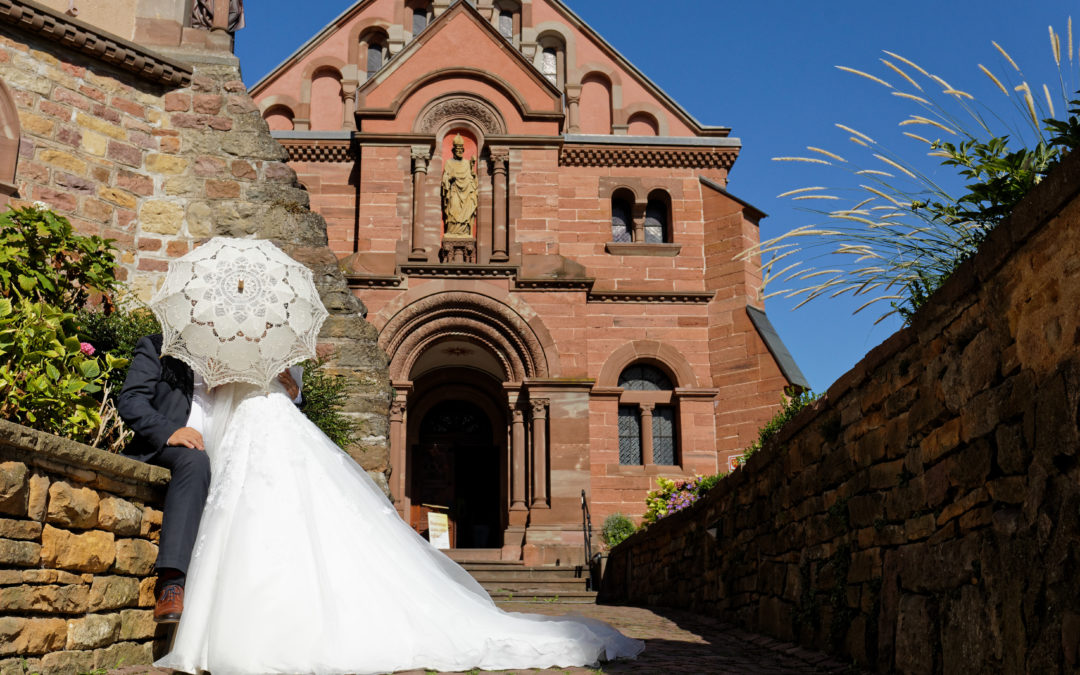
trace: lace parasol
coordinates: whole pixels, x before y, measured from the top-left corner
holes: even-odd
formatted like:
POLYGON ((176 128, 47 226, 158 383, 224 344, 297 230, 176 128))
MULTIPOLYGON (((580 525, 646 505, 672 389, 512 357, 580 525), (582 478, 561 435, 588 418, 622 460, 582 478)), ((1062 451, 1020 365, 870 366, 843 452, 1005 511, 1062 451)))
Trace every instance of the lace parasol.
POLYGON ((163 284, 150 302, 150 307, 161 323, 163 335, 162 354, 174 356, 191 366, 211 387, 230 382, 247 382, 268 389, 271 382, 285 367, 315 356, 316 337, 328 314, 320 299, 309 269, 291 258, 269 241, 216 237, 193 251, 171 262, 163 284))

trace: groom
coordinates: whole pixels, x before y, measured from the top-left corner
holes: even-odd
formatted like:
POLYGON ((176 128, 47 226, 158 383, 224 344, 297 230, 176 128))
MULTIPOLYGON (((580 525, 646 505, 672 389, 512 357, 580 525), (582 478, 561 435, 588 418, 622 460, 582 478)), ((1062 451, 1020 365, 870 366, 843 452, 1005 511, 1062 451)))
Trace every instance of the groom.
MULTIPOLYGON (((205 451, 202 424, 212 410, 212 395, 186 364, 170 356, 161 356, 162 334, 141 338, 137 343, 124 384, 117 399, 117 411, 136 436, 123 451, 127 456, 171 470, 172 477, 166 492, 156 569, 158 576, 158 594, 153 618, 160 623, 176 623, 182 612, 185 579, 210 482, 210 463, 205 451)), ((299 403, 299 387, 287 371, 280 378, 294 402, 299 403)))

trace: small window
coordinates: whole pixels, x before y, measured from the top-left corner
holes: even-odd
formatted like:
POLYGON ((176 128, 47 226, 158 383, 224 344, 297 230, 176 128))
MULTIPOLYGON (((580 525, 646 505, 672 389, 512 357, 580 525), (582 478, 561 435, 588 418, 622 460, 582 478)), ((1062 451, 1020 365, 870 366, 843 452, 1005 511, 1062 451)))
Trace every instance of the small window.
POLYGON ((646 365, 632 365, 624 370, 620 376, 618 386, 624 389, 634 391, 657 391, 673 389, 670 379, 658 368, 646 365))
POLYGON ((500 34, 507 39, 512 39, 514 34, 513 20, 514 14, 512 10, 504 9, 499 11, 498 24, 498 29, 500 34))
POLYGON ((667 205, 664 201, 657 199, 650 199, 647 204, 644 226, 645 243, 662 243, 670 241, 668 234, 668 210, 667 205))
POLYGON ((426 28, 427 22, 427 13, 426 8, 414 8, 412 18, 412 35, 414 38, 422 32, 426 28))
POLYGON ((366 69, 369 80, 383 65, 383 46, 378 43, 374 42, 369 44, 367 52, 367 64, 366 69))
POLYGON ((612 217, 611 221, 612 237, 612 242, 632 242, 632 235, 631 206, 629 200, 622 196, 613 196, 612 201, 612 217))
POLYGON ((667 405, 656 405, 653 414, 653 462, 658 465, 675 465, 675 411, 673 406, 667 405))
POLYGON ((549 80, 554 85, 558 86, 558 50, 554 47, 545 47, 542 52, 541 67, 541 71, 545 78, 549 80))
POLYGON ((621 465, 642 465, 642 459, 640 410, 637 405, 620 405, 618 409, 619 455, 619 461, 621 465))

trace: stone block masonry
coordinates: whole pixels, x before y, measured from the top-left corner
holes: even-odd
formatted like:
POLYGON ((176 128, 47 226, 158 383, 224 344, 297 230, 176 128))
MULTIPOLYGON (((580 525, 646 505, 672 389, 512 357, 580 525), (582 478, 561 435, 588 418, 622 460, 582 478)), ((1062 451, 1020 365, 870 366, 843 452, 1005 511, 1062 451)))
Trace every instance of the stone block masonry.
POLYGON ((154 584, 153 568, 162 519, 161 506, 169 474, 166 470, 0 420, 0 674, 34 672, 44 675, 71 674, 124 665, 149 664, 165 647, 166 632, 153 622, 154 584))
MULTIPOLYGON (((327 243, 326 222, 308 208, 308 195, 285 162, 286 152, 274 139, 241 80, 238 62, 231 54, 175 49, 169 53, 190 69, 190 77, 165 79, 123 69, 20 26, 0 22, 0 77, 12 92, 21 128, 20 157, 16 168, 17 206, 39 201, 68 218, 79 232, 112 238, 119 251, 120 275, 137 300, 146 301, 160 284, 169 261, 215 235, 270 239, 313 270, 323 301, 331 313, 320 341, 335 371, 351 378, 348 412, 362 423, 361 441, 347 450, 385 486, 388 457, 386 432, 390 394, 385 355, 377 348, 375 329, 364 320, 365 307, 349 290, 327 243)), ((36 5, 23 7, 61 26, 68 20, 64 15, 36 5)), ((86 32, 93 29, 81 24, 70 29, 86 32)))
POLYGON ((918 673, 995 672, 1059 673, 1080 669, 1080 578, 1074 573, 1080 554, 1080 350, 1080 275, 1080 158, 1073 154, 1048 176, 986 240, 977 256, 962 264, 908 326, 877 347, 830 388, 825 398, 793 419, 773 442, 694 506, 634 535, 611 552, 599 598, 603 601, 686 608, 811 648, 825 650, 879 672, 918 673))

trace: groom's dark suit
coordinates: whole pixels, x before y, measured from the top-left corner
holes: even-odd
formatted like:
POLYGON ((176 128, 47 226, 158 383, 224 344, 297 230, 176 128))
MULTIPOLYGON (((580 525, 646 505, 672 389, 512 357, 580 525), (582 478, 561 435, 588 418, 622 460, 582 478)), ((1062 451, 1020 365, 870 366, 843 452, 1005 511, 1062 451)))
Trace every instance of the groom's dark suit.
POLYGON ((173 473, 166 494, 157 568, 187 571, 210 481, 210 465, 205 451, 167 443, 174 432, 187 425, 192 406, 194 377, 191 368, 175 358, 159 356, 163 337, 159 334, 139 339, 125 381, 117 400, 118 413, 135 433, 135 437, 124 452, 133 458, 167 468, 173 473))

